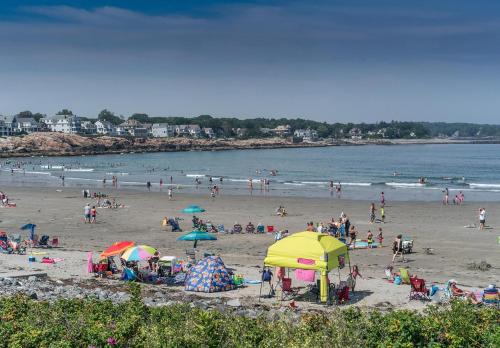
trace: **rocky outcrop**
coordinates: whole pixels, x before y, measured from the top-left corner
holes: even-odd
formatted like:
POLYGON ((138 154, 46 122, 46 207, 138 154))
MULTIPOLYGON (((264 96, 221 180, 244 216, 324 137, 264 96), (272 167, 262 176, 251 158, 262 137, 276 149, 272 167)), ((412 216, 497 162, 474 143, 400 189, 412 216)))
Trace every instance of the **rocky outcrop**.
POLYGON ((47 133, 35 133, 25 136, 0 138, 0 157, 31 156, 87 155, 128 152, 157 152, 180 151, 189 151, 193 150, 208 151, 239 149, 277 148, 290 147, 319 146, 326 146, 322 143, 308 144, 301 143, 297 144, 287 139, 279 138, 236 140, 218 139, 214 140, 183 138, 144 138, 97 136, 86 136, 49 132, 47 133))

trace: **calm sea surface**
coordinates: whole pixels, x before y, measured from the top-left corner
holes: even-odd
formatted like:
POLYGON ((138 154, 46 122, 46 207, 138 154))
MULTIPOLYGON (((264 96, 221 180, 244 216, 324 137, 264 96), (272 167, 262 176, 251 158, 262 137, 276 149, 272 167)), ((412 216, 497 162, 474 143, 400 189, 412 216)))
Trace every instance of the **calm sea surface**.
POLYGON ((14 158, 1 161, 0 190, 8 191, 8 186, 62 186, 62 181, 60 177, 64 175, 64 185, 86 188, 98 188, 103 191, 112 186, 111 177, 118 176, 118 186, 145 190, 147 181, 152 182, 152 190, 160 190, 160 179, 164 182, 163 191, 170 183, 170 176, 176 190, 191 192, 208 192, 210 176, 224 194, 249 194, 249 178, 253 181, 253 195, 275 195, 336 198, 337 194, 329 189, 331 179, 336 186, 340 181, 342 198, 370 200, 378 200, 381 191, 385 192, 386 200, 420 200, 433 201, 442 199, 444 188, 449 188, 451 198, 460 191, 464 192, 466 200, 483 201, 500 201, 500 145, 402 145, 398 146, 350 146, 318 148, 243 150, 212 152, 143 153, 72 157, 48 157, 14 158), (268 192, 265 185, 261 185, 261 179, 269 179, 268 192), (418 182, 420 177, 426 177, 424 185, 418 182), (198 185, 194 184, 197 177, 202 182, 198 185), (270 174, 273 170, 277 171, 276 176, 270 174))

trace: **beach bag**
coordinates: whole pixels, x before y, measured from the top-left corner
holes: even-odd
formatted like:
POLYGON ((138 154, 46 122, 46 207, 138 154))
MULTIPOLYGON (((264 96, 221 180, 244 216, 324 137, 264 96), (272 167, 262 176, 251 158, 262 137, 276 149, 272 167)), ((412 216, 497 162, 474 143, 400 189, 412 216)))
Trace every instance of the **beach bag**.
POLYGON ((400 285, 402 282, 402 280, 400 276, 395 276, 394 280, 394 284, 396 285, 400 285))

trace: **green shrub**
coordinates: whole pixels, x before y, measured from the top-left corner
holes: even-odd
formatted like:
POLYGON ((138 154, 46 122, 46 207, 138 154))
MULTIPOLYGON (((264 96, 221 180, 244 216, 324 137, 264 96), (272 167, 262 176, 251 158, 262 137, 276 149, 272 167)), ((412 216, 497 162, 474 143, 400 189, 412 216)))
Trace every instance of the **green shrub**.
POLYGON ((455 302, 448 308, 430 307, 423 313, 406 310, 399 310, 384 314, 378 311, 364 311, 357 308, 339 309, 323 314, 304 314, 298 323, 292 323, 285 314, 280 320, 270 321, 263 318, 252 319, 193 308, 183 305, 149 308, 140 301, 140 288, 134 285, 131 289, 131 301, 115 306, 110 301, 86 300, 60 300, 53 303, 32 301, 23 295, 0 299, 0 347, 216 347, 415 347, 500 347, 500 311, 494 308, 476 307, 465 302, 455 302))

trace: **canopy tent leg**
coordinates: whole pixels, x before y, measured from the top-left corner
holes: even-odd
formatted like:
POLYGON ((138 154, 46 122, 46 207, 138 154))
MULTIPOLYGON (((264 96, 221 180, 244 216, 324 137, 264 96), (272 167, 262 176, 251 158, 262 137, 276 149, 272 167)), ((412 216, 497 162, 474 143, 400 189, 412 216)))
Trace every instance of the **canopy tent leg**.
POLYGON ((321 270, 320 290, 320 301, 323 302, 327 302, 328 296, 328 282, 327 271, 325 270, 321 270))
MULTIPOLYGON (((261 300, 261 296, 263 284, 263 277, 261 274, 261 281, 259 293, 259 303, 261 300)), ((265 267, 265 265, 264 264, 262 269, 264 273, 265 267)))

